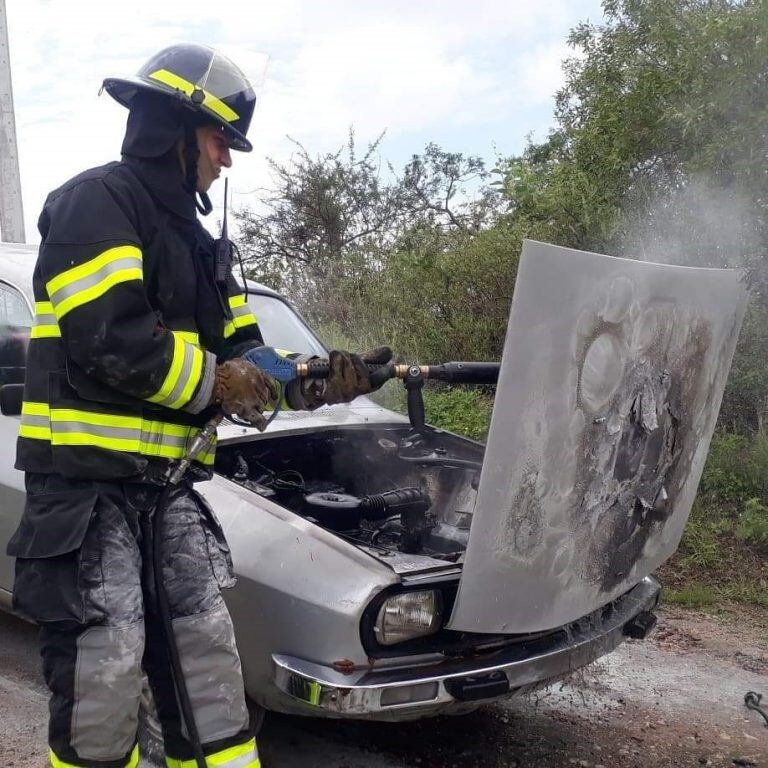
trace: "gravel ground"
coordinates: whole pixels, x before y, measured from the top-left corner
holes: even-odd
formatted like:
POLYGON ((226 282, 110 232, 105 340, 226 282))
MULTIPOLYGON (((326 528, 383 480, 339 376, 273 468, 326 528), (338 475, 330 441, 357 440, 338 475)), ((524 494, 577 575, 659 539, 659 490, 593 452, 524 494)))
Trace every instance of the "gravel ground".
MULTIPOLYGON (((625 643, 616 652, 570 678, 529 698, 492 705, 470 715, 402 724, 350 723, 268 716, 260 740, 264 768, 293 768, 322 765, 326 768, 529 768, 660 768, 670 766, 768 766, 768 729, 759 715, 743 707, 744 693, 751 689, 768 695, 768 612, 734 607, 714 617, 669 607, 661 612, 659 626, 647 641, 625 643)), ((39 676, 34 629, 11 617, 0 615, 0 764, 5 768, 42 768, 45 764, 46 696, 39 676)))

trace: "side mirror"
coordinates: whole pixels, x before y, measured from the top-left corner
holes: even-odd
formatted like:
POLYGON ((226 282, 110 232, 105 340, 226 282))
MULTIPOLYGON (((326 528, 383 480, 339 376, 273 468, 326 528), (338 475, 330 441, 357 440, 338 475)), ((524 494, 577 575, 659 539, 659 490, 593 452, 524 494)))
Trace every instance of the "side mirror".
POLYGON ((0 387, 0 410, 4 416, 17 416, 21 414, 24 389, 24 384, 6 384, 0 387))

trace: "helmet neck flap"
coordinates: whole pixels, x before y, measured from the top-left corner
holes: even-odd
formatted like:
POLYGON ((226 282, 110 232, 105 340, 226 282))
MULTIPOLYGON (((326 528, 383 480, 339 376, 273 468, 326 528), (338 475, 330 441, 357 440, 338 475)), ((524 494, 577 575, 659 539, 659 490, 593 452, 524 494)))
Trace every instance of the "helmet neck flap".
POLYGON ((197 166, 199 151, 196 135, 196 127, 204 123, 202 119, 179 103, 175 103, 165 95, 146 91, 137 93, 131 102, 126 131, 121 151, 125 159, 133 159, 133 165, 142 168, 142 177, 154 192, 158 201, 186 218, 194 218, 193 204, 202 215, 207 215, 213 209, 207 193, 201 193, 197 200, 197 166), (178 151, 179 144, 182 148, 184 174, 178 151))

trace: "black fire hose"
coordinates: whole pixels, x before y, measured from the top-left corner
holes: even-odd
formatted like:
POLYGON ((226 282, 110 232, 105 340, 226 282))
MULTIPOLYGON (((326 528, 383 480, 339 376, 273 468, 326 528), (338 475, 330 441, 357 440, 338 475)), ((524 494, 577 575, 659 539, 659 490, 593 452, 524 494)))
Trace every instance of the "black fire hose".
POLYGON ((174 632, 168 596, 163 575, 163 556, 162 523, 171 492, 175 486, 169 479, 164 486, 154 510, 152 525, 152 556, 157 607, 161 620, 171 667, 171 675, 176 692, 182 717, 198 768, 206 768, 206 760, 195 721, 191 701, 184 676, 177 642, 174 632))
MULTIPOLYGON (((369 364, 368 368, 374 381, 379 384, 393 378, 405 379, 411 376, 420 376, 424 379, 436 380, 457 384, 495 384, 498 380, 501 363, 485 362, 456 362, 430 365, 386 363, 382 365, 369 364)), ((329 374, 329 362, 323 358, 296 365, 297 373, 300 377, 317 378, 327 378, 329 374)))
POLYGON ((224 415, 220 413, 209 421, 193 441, 186 455, 171 471, 154 508, 152 523, 152 555, 154 582, 157 599, 157 608, 161 620, 171 667, 171 674, 176 691, 181 714, 198 768, 207 768, 207 765, 182 667, 178 645, 173 627, 169 601, 163 574, 163 551, 162 522, 172 490, 178 485, 191 463, 210 443, 224 415))

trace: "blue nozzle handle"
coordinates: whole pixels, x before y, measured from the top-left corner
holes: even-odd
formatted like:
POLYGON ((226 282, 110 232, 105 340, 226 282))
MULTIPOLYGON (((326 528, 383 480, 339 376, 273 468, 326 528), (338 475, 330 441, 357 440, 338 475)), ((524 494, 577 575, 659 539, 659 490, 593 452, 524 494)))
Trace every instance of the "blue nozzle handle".
POLYGON ((254 364, 267 373, 273 378, 284 385, 298 377, 296 362, 288 358, 280 356, 273 347, 266 346, 253 348, 244 354, 243 358, 254 364))

